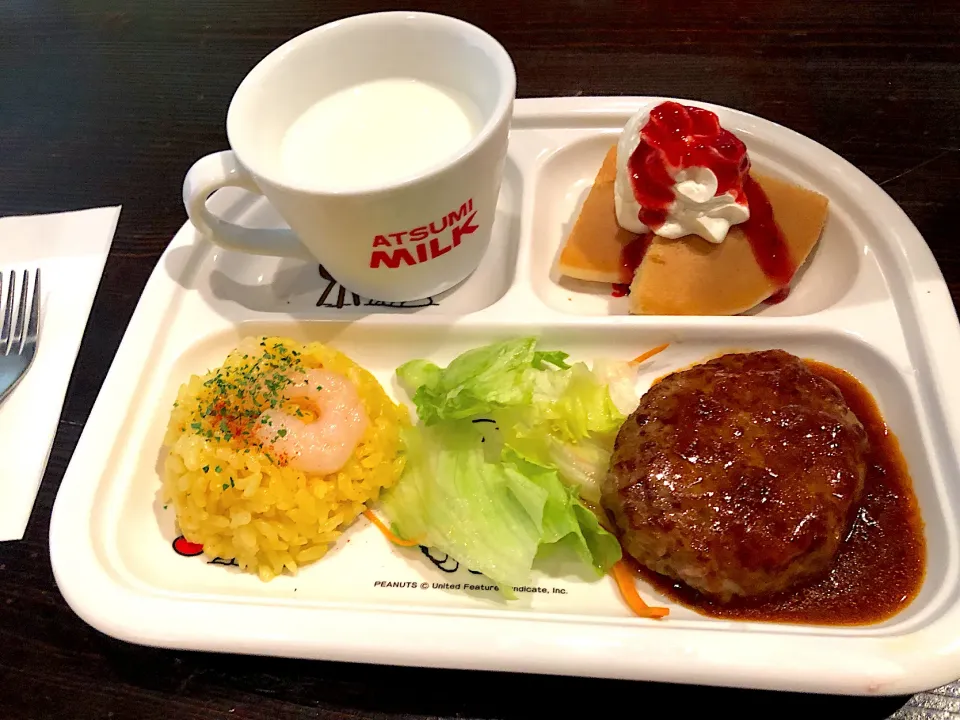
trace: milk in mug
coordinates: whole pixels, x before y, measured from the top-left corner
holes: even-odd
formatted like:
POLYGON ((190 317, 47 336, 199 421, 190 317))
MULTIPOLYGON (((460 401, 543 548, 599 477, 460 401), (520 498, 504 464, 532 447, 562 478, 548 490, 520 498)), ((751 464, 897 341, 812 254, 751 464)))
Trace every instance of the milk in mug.
POLYGON ((281 140, 280 157, 282 172, 288 182, 301 187, 331 191, 354 191, 392 184, 416 177, 431 168, 452 158, 479 133, 480 111, 467 98, 433 84, 409 78, 386 78, 355 85, 323 98, 311 106, 292 123, 281 140))

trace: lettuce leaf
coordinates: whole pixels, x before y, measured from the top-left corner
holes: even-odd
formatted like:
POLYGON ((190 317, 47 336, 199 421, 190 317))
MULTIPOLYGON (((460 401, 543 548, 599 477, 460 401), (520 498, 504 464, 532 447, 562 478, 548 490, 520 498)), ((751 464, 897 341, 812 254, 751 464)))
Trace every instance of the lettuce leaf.
POLYGON ((634 411, 639 404, 639 396, 636 391, 637 369, 631 362, 606 358, 596 358, 592 365, 592 372, 600 383, 607 385, 612 400, 623 415, 628 415, 634 411))
MULTIPOLYGON (((422 425, 406 431, 407 463, 402 479, 384 498, 384 510, 400 534, 446 553, 498 583, 505 594, 512 597, 512 587, 527 582, 533 561, 540 548, 560 543, 602 574, 621 557, 618 540, 601 528, 594 514, 579 499, 599 502, 599 483, 607 470, 615 436, 626 416, 611 396, 610 387, 583 363, 568 364, 566 352, 537 350, 537 337, 527 337, 490 344, 462 353, 444 369, 426 360, 410 361, 396 370, 400 383, 412 396, 422 425)), ((619 403, 628 406, 636 373, 628 364, 610 360, 604 375, 616 384, 619 403)))
POLYGON ((399 367, 396 372, 402 387, 412 393, 419 417, 424 424, 431 425, 444 420, 464 419, 488 413, 495 408, 529 402, 533 390, 529 373, 538 357, 541 367, 547 358, 535 352, 536 338, 521 338, 469 350, 456 358, 444 370, 425 360, 413 360, 399 367))
POLYGON ((529 461, 555 468, 564 482, 584 500, 596 505, 600 504, 600 484, 609 466, 611 455, 611 442, 606 438, 587 438, 575 443, 562 442, 552 435, 535 429, 523 434, 516 434, 511 438, 509 447, 521 457, 529 461))
POLYGON ((529 403, 500 408, 491 413, 502 430, 504 444, 528 460, 556 469, 565 482, 579 489, 581 497, 596 504, 600 498, 600 482, 607 471, 615 437, 625 417, 613 402, 608 389, 583 363, 577 363, 565 370, 536 373, 532 378, 534 389, 529 403))
POLYGON ((461 420, 432 426, 406 429, 407 460, 402 480, 382 497, 382 508, 401 537, 414 538, 421 544, 437 549, 496 582, 505 597, 515 598, 514 586, 528 583, 533 561, 542 547, 561 542, 600 575, 620 559, 620 546, 616 539, 600 527, 595 515, 580 504, 576 493, 561 482, 556 470, 528 461, 503 446, 499 456, 490 457, 482 441, 496 431, 492 427, 461 420))

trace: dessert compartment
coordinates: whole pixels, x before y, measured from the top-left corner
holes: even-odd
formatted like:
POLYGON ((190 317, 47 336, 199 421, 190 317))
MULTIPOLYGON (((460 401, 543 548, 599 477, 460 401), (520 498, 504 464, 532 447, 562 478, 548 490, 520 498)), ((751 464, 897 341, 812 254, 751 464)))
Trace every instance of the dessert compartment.
MULTIPOLYGON (((409 302, 386 302, 362 297, 337 282, 320 263, 309 263, 292 259, 251 255, 211 246, 198 265, 193 268, 192 281, 204 299, 219 314, 237 322, 255 313, 280 313, 309 317, 355 317, 380 313, 403 314, 420 313, 453 316, 474 312, 492 305, 506 293, 514 279, 519 241, 522 177, 516 162, 507 157, 490 244, 477 269, 463 282, 439 295, 409 302)), ((281 228, 287 226, 266 199, 236 188, 224 188, 211 199, 211 207, 229 221, 256 228, 281 228)))
MULTIPOLYGON (((543 346, 567 349, 575 359, 630 356, 666 340, 673 343, 669 349, 645 364, 638 386, 642 391, 661 375, 724 351, 778 347, 848 369, 870 389, 900 442, 910 467, 926 526, 929 568, 921 594, 905 611, 881 625, 857 628, 830 628, 738 623, 711 619, 674 605, 667 628, 706 627, 738 632, 747 627, 760 631, 853 635, 904 633, 934 619, 958 593, 952 493, 942 478, 957 475, 948 447, 925 450, 926 422, 917 410, 915 386, 882 353, 849 336, 831 331, 769 330, 761 333, 749 328, 721 333, 709 327, 639 331, 628 326, 581 324, 536 328, 504 323, 474 323, 455 326, 421 323, 411 326, 332 323, 245 323, 238 329, 215 333, 196 343, 152 378, 147 396, 155 401, 130 410, 129 436, 118 441, 120 452, 109 479, 109 499, 105 498, 94 518, 95 543, 119 577, 142 592, 176 597, 269 605, 294 601, 297 606, 321 608, 387 608, 396 611, 517 616, 576 617, 586 622, 633 622, 609 578, 598 579, 574 572, 557 560, 541 564, 532 584, 546 590, 506 603, 492 590, 473 589, 492 583, 447 560, 412 549, 393 548, 364 518, 359 520, 324 559, 302 569, 297 576, 286 576, 267 583, 231 567, 219 567, 204 557, 182 558, 172 549, 176 536, 173 510, 163 508, 159 490, 162 461, 161 444, 170 406, 180 382, 219 363, 244 335, 278 334, 330 343, 370 370, 396 399, 407 399, 393 378, 394 367, 411 358, 426 357, 443 364, 464 350, 493 340, 541 332, 543 346)), ((646 598, 663 601, 647 588, 646 598)))
MULTIPOLYGON (((735 119, 723 119, 725 126, 737 132, 747 143, 753 166, 761 173, 778 177, 822 193, 830 199, 829 214, 820 242, 794 278, 789 296, 779 304, 761 304, 748 314, 776 317, 812 315, 833 309, 873 302, 891 296, 891 291, 874 247, 877 241, 861 223, 862 211, 840 185, 802 155, 792 150, 789 143, 778 143, 759 134, 753 135, 738 127, 735 119)), ((615 297, 609 284, 585 282, 560 275, 556 264, 560 249, 577 218, 605 154, 618 139, 620 127, 598 128, 559 147, 545 158, 535 172, 532 191, 530 257, 530 280, 537 294, 545 304, 562 313, 584 315, 626 315, 628 306, 627 297, 615 297)))

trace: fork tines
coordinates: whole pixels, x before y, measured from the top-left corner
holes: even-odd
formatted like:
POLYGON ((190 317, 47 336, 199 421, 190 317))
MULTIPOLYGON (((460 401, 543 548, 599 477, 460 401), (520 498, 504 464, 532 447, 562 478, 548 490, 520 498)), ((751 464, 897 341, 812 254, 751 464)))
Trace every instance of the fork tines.
MULTIPOLYGON (((40 270, 36 269, 34 273, 33 286, 31 290, 29 271, 23 271, 15 326, 13 320, 16 289, 16 273, 12 271, 8 273, 6 299, 3 303, 3 323, 0 332, 0 354, 6 355, 12 353, 19 354, 24 347, 35 346, 38 334, 40 305, 40 270), (28 295, 33 295, 30 299, 28 308, 28 295)), ((0 293, 2 293, 3 275, 0 273, 0 293)))

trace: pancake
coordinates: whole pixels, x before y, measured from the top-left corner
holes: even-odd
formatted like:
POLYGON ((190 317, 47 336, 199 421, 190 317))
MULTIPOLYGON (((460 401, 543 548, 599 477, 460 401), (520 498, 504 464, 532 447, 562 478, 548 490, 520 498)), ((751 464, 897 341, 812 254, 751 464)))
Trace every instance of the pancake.
MULTIPOLYGON (((621 254, 625 246, 639 237, 620 227, 616 219, 613 190, 616 173, 616 145, 607 153, 579 216, 562 249, 558 263, 560 272, 568 277, 595 282, 630 284, 629 310, 633 314, 658 315, 733 315, 749 310, 779 290, 758 265, 746 236, 739 226, 733 226, 722 243, 714 244, 694 235, 674 240, 655 236, 635 273, 625 266, 621 254)), ((752 176, 766 194, 795 266, 801 266, 818 242, 827 216, 828 199, 820 194, 776 178, 752 172, 752 176)))

